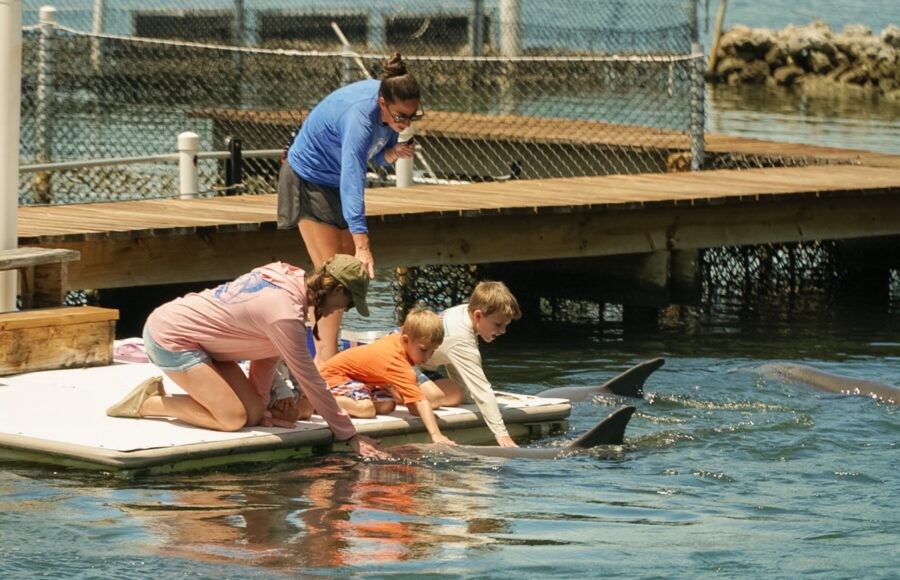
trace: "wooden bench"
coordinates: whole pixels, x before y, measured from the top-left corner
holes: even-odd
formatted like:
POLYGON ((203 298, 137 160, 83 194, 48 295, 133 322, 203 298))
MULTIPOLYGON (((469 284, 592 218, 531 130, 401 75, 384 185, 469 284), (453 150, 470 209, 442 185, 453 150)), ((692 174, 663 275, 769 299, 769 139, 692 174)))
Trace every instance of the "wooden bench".
POLYGON ((115 322, 119 317, 118 310, 87 306, 63 306, 67 286, 67 263, 81 258, 77 250, 23 247, 9 250, 0 250, 0 271, 17 270, 22 272, 20 281, 23 311, 0 313, 0 375, 64 368, 112 364, 115 322))
POLYGON ((15 270, 21 271, 20 281, 22 305, 23 309, 63 305, 67 288, 67 262, 80 260, 80 252, 76 250, 33 247, 21 247, 16 249, 0 250, 0 271, 15 270))

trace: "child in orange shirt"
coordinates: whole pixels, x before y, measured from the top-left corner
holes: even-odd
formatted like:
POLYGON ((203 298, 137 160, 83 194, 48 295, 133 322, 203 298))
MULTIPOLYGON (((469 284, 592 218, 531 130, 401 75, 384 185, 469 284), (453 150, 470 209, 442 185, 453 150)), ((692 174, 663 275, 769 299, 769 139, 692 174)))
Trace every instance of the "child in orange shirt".
POLYGON ((456 444, 440 432, 431 404, 419 386, 416 373, 413 367, 427 361, 443 340, 443 323, 435 313, 426 309, 416 309, 408 314, 399 334, 395 333, 383 337, 370 344, 346 349, 323 363, 319 370, 341 407, 352 417, 368 418, 392 412, 398 400, 409 407, 414 405, 434 443, 456 444))

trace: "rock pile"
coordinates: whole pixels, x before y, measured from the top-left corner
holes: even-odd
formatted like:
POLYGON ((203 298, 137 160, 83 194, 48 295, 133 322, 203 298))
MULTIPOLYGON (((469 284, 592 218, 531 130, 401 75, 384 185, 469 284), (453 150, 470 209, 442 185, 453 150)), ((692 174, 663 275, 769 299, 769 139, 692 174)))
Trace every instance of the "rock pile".
POLYGON ((818 21, 804 26, 791 26, 779 31, 763 28, 753 29, 739 24, 724 32, 720 40, 715 69, 708 77, 711 82, 744 83, 765 83, 786 86, 816 78, 828 79, 837 83, 870 87, 893 97, 900 97, 900 27, 891 24, 877 36, 864 25, 848 25, 840 32, 833 32, 825 22, 818 21))

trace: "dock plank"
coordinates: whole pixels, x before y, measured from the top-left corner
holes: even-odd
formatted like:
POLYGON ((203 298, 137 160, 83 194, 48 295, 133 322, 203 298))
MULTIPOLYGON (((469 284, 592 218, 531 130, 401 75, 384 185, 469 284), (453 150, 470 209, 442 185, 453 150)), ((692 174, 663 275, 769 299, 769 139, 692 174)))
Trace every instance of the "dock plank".
MULTIPOLYGON (((372 218, 410 215, 531 209, 537 211, 566 207, 598 207, 639 204, 670 204, 727 199, 758 198, 762 196, 849 192, 900 188, 900 169, 836 165, 798 168, 711 171, 692 173, 621 175, 432 186, 417 185, 409 188, 375 188, 366 191, 367 214, 372 218)), ((163 236, 167 230, 214 228, 235 226, 272 227, 275 221, 277 200, 273 195, 129 201, 115 203, 22 207, 19 214, 20 245, 45 244, 48 237, 63 236, 74 239, 92 234, 147 231, 163 236)))
MULTIPOLYGON (((369 189, 365 196, 372 245, 380 267, 403 265, 461 264, 611 255, 750 244, 900 235, 900 168, 846 165, 587 177, 369 189)), ((18 222, 19 244, 80 250, 82 259, 69 267, 68 289, 107 288, 229 279, 270 260, 286 260, 306 267, 308 259, 295 229, 276 230, 277 195, 183 199, 161 199, 112 203, 19 208, 18 222)))

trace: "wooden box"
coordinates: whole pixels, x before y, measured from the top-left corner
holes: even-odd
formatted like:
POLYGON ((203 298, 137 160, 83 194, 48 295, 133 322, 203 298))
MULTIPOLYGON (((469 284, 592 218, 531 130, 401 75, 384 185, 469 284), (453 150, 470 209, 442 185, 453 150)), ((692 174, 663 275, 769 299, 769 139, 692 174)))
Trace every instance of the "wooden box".
POLYGON ((57 307, 14 312, 0 313, 0 376, 35 371, 75 367, 99 366, 112 363, 115 322, 119 317, 119 310, 87 306, 77 307, 57 307))

